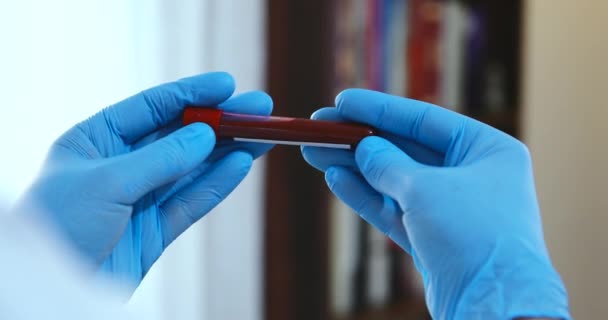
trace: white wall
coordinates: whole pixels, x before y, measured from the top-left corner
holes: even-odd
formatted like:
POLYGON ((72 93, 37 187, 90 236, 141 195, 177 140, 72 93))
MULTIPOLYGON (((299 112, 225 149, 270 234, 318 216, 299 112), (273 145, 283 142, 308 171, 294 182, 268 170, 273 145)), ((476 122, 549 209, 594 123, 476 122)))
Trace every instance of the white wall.
MULTIPOLYGON (((0 144, 2 151, 0 170, 0 197, 12 202, 34 177, 48 147, 54 139, 71 126, 106 106, 152 85, 205 71, 222 70, 231 72, 237 80, 237 91, 262 88, 264 64, 264 8, 262 0, 131 0, 97 0, 93 1, 63 0, 22 0, 0 2, 0 93, 0 144)), ((130 307, 134 312, 147 314, 147 319, 261 319, 262 269, 261 221, 263 162, 258 161, 250 175, 229 199, 171 245, 150 272, 131 301, 130 307)))
POLYGON ((120 0, 87 3, 75 1, 25 1, 2 1, 0 5, 0 38, 2 42, 0 53, 0 108, 2 159, 0 169, 0 192, 13 201, 33 177, 46 152, 47 148, 54 139, 73 124, 87 117, 101 108, 134 92, 139 87, 134 81, 134 73, 130 62, 134 59, 131 43, 130 24, 125 7, 120 0))
POLYGON ((526 62, 525 79, 524 138, 531 150, 534 162, 537 186, 544 222, 546 238, 553 260, 565 280, 570 296, 574 319, 603 319, 608 313, 607 293, 608 280, 608 105, 606 98, 608 85, 608 0, 538 0, 526 2, 527 21, 525 58, 526 62))

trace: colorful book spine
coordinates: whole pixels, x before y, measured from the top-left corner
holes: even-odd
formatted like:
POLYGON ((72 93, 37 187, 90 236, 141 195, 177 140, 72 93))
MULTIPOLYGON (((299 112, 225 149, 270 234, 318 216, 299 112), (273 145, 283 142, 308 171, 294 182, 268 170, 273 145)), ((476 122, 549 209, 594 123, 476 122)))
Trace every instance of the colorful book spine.
POLYGON ((440 59, 439 54, 441 29, 442 1, 438 0, 410 0, 409 19, 408 58, 407 56, 408 74, 408 96, 414 99, 421 100, 433 103, 439 103, 440 91, 440 59))

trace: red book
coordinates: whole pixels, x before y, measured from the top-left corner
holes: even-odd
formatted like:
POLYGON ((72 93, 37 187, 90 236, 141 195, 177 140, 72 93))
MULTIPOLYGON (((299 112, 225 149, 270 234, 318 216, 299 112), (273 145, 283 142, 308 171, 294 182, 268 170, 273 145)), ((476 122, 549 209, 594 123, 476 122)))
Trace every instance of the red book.
POLYGON ((409 21, 409 35, 407 47, 408 57, 407 61, 408 73, 408 96, 414 99, 421 100, 433 103, 438 103, 440 95, 440 41, 441 31, 442 1, 438 0, 410 0, 409 21))

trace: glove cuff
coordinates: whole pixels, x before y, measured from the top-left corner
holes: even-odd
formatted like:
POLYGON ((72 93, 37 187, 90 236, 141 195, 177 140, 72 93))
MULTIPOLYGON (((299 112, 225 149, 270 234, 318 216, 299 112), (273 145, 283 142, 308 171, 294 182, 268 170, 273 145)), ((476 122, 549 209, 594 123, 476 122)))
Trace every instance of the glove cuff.
POLYGON ((454 319, 515 319, 519 317, 533 317, 557 319, 571 319, 566 289, 559 275, 550 262, 548 255, 529 254, 521 255, 521 251, 514 255, 512 250, 508 250, 507 254, 503 251, 501 255, 494 255, 475 277, 470 285, 463 292, 455 309, 454 319))

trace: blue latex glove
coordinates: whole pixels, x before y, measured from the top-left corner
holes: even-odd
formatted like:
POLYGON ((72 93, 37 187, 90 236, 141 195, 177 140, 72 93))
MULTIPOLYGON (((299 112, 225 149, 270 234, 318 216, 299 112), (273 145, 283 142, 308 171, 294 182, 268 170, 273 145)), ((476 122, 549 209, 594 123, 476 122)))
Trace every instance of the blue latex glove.
POLYGON ((183 108, 188 105, 218 106, 227 111, 266 115, 272 112, 272 100, 263 92, 251 92, 230 98, 234 90, 234 80, 227 73, 209 73, 166 84, 144 91, 104 110, 69 130, 53 144, 39 177, 20 202, 24 206, 35 206, 37 211, 41 211, 79 251, 114 277, 129 283, 135 287, 169 244, 191 225, 202 217, 227 196, 247 174, 254 159, 269 150, 271 146, 247 143, 221 143, 216 146, 216 138, 211 128, 205 124, 197 123, 181 128, 180 119, 183 108))
POLYGON ((343 92, 336 98, 337 108, 324 108, 314 113, 313 118, 331 120, 347 120, 365 123, 380 129, 380 137, 366 137, 357 147, 355 152, 308 147, 302 149, 304 158, 315 167, 325 172, 326 181, 333 193, 366 220, 390 237, 412 256, 416 266, 423 276, 427 304, 434 319, 511 319, 522 316, 569 318, 566 289, 551 262, 545 246, 533 180, 531 160, 527 149, 521 142, 487 125, 434 105, 366 90, 351 89, 343 92))

